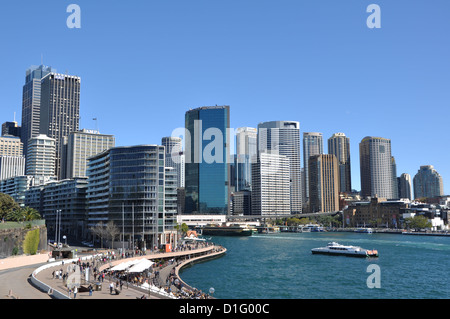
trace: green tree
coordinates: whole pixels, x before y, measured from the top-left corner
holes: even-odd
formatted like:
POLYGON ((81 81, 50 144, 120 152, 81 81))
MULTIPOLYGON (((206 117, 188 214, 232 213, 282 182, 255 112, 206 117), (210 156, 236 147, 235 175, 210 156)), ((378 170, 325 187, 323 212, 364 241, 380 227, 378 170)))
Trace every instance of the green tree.
POLYGON ((32 208, 28 207, 25 207, 20 209, 21 213, 23 216, 25 221, 30 221, 34 220, 41 219, 41 216, 38 211, 32 208))
POLYGON ((406 218, 405 221, 409 228, 416 229, 416 230, 426 228, 431 228, 432 225, 425 216, 419 215, 417 215, 412 218, 406 218))
POLYGON ((0 193, 0 219, 6 219, 8 214, 14 211, 19 210, 19 206, 14 200, 12 197, 6 194, 2 193, 0 193))

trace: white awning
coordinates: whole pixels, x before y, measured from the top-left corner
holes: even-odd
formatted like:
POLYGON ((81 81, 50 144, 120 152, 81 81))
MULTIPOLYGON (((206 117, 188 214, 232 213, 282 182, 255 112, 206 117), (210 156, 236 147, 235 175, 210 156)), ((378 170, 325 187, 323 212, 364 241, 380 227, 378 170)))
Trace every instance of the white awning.
POLYGON ((155 263, 147 259, 141 259, 139 262, 134 265, 129 269, 128 268, 128 272, 133 273, 143 272, 144 271, 151 267, 151 266, 155 263))
POLYGON ((121 263, 115 266, 110 269, 112 271, 120 271, 125 270, 132 266, 140 261, 141 260, 135 259, 137 260, 132 260, 121 263))

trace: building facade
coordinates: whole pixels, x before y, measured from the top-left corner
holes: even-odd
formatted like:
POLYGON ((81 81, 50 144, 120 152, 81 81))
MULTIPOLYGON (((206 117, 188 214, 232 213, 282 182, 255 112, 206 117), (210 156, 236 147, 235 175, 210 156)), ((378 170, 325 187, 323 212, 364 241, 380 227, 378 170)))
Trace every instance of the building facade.
POLYGON ((185 214, 229 214, 229 206, 230 192, 229 185, 230 176, 229 167, 229 158, 230 154, 229 147, 230 110, 229 106, 206 106, 187 111, 185 115, 185 127, 186 131, 185 148, 185 214))
POLYGON ((385 138, 368 136, 362 139, 359 145, 360 153, 360 167, 361 189, 361 197, 380 197, 390 199, 396 198, 396 185, 394 185, 393 170, 393 165, 391 151, 391 140, 385 138))
POLYGON ((21 156, 4 156, 0 155, 0 180, 6 179, 17 176, 21 176, 25 174, 25 157, 21 156))
POLYGON ((301 174, 300 141, 300 123, 295 121, 271 121, 271 122, 258 123, 258 156, 263 153, 276 151, 279 155, 286 156, 289 162, 290 197, 291 213, 296 214, 302 213, 302 184, 301 174))
POLYGON ((39 135, 29 139, 28 148, 28 153, 26 159, 26 175, 30 175, 36 177, 42 177, 42 179, 55 179, 56 147, 56 143, 55 139, 50 138, 45 135, 39 135))
POLYGON ((335 155, 329 154, 313 155, 309 157, 309 178, 310 200, 310 211, 314 213, 317 212, 334 212, 339 211, 339 168, 338 161, 335 155))
POLYGON ((414 177, 413 181, 414 185, 414 199, 423 198, 430 198, 444 195, 443 186, 443 180, 439 173, 436 171, 432 165, 423 165, 425 166, 420 166, 420 168, 414 177))
POLYGON ((126 147, 114 147, 88 159, 88 187, 87 191, 88 207, 88 227, 94 227, 101 222, 105 224, 112 222, 125 235, 121 241, 129 247, 138 247, 142 249, 158 247, 162 244, 170 243, 174 244, 176 236, 174 229, 174 218, 171 211, 169 217, 165 210, 165 151, 163 146, 155 145, 139 145, 126 147))
POLYGON ((51 138, 55 139, 56 147, 55 176, 61 177, 61 164, 63 152, 64 139, 68 137, 70 134, 79 130, 80 108, 80 93, 81 79, 77 76, 68 75, 51 72, 42 78, 41 83, 40 121, 39 133, 44 134, 51 138))
POLYGON ((401 199, 407 199, 412 200, 412 188, 411 177, 410 175, 406 173, 402 173, 400 177, 399 176, 397 181, 398 185, 398 189, 399 197, 401 199))
POLYGON ((40 134, 40 117, 41 111, 40 107, 41 103, 41 79, 50 73, 57 71, 50 67, 41 65, 42 66, 33 66, 26 70, 25 83, 23 87, 22 106, 21 140, 24 146, 24 155, 27 155, 27 147, 29 139, 40 134))
POLYGON ((339 192, 346 193, 351 193, 352 189, 351 182, 351 171, 350 148, 350 138, 346 137, 344 133, 334 133, 328 140, 328 154, 334 154, 338 160, 339 164, 339 192))
POLYGON ((83 130, 71 133, 67 138, 66 151, 63 153, 66 154, 66 159, 62 161, 66 165, 62 165, 62 169, 66 171, 60 175, 64 178, 69 179, 77 177, 86 177, 87 159, 88 158, 102 152, 115 146, 115 137, 111 135, 100 134, 99 131, 83 129, 83 130))
POLYGON ((165 148, 166 155, 165 156, 165 163, 166 167, 173 167, 177 178, 176 187, 184 187, 185 179, 185 164, 184 153, 182 147, 182 139, 179 137, 162 137, 162 144, 165 148))
POLYGON ((23 144, 20 139, 21 138, 10 136, 4 136, 0 137, 0 156, 23 156, 23 144))
POLYGON ((276 150, 271 153, 267 152, 258 154, 257 160, 252 165, 252 182, 251 205, 251 215, 287 215, 291 214, 290 177, 290 160, 285 156, 276 154, 276 150))
POLYGON ((304 204, 307 205, 309 198, 309 159, 311 156, 323 154, 323 140, 322 133, 316 132, 303 132, 303 151, 304 175, 303 179, 304 183, 304 189, 303 194, 304 200, 304 204))
POLYGON ((249 127, 241 127, 236 130, 236 154, 233 168, 234 168, 233 176, 235 188, 235 191, 251 191, 251 168, 252 160, 257 154, 257 129, 249 127))

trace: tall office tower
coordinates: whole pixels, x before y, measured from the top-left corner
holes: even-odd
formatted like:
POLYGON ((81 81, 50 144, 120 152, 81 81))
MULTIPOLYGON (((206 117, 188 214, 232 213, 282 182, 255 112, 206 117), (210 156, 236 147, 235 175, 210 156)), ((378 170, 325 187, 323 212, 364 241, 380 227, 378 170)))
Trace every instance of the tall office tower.
POLYGON ((71 133, 67 138, 66 155, 66 159, 62 161, 66 163, 66 165, 62 165, 62 168, 67 167, 63 175, 63 171, 60 177, 69 179, 77 177, 86 177, 87 163, 88 158, 115 146, 115 137, 112 135, 101 134, 97 131, 84 129, 80 131, 71 133))
POLYGON ((322 154, 320 155, 316 155, 310 156, 308 165, 309 169, 309 180, 310 202, 310 208, 311 212, 335 212, 339 210, 339 169, 338 160, 336 156, 332 154, 322 154))
POLYGON ((162 144, 165 148, 165 166, 174 168, 177 178, 176 187, 184 187, 185 171, 185 157, 184 153, 182 149, 182 139, 179 137, 162 137, 162 144))
POLYGON ((206 106, 187 111, 185 115, 185 126, 186 130, 185 147, 185 214, 229 214, 229 200, 230 196, 229 191, 229 136, 228 131, 230 127, 230 110, 229 106, 206 106))
POLYGON ((28 141, 31 138, 41 134, 40 129, 40 116, 41 112, 40 108, 41 102, 41 79, 50 73, 57 71, 49 67, 41 65, 39 66, 33 66, 26 70, 25 83, 23 87, 22 106, 21 140, 24 146, 24 154, 26 157, 28 141))
POLYGON ((137 145, 139 146, 115 147, 93 156, 88 159, 88 186, 87 190, 88 206, 88 227, 92 227, 101 221, 105 224, 112 221, 119 230, 124 233, 128 248, 138 246, 142 248, 153 247, 168 243, 174 244, 176 237, 176 231, 174 231, 174 219, 168 217, 169 212, 165 212, 165 152, 163 146, 155 145, 137 145))
POLYGON ((3 136, 1 137, 0 138, 0 156, 22 156, 23 154, 23 148, 24 150, 23 144, 20 139, 20 138, 12 136, 3 136))
POLYGON ((396 199, 399 198, 398 187, 397 175, 397 171, 396 162, 394 156, 391 156, 392 174, 392 199, 396 199))
POLYGON ((399 177, 398 178, 398 188, 399 198, 412 199, 412 190, 411 177, 408 173, 404 173, 399 177))
POLYGON ((257 153, 257 129, 249 127, 241 127, 236 130, 236 153, 234 167, 234 176, 235 188, 236 192, 247 190, 247 191, 251 191, 251 164, 252 159, 257 153))
POLYGON ((44 134, 55 139, 56 145, 56 154, 55 175, 61 178, 61 161, 63 152, 64 138, 68 137, 71 133, 79 130, 80 106, 80 87, 81 79, 75 76, 60 74, 52 72, 43 77, 41 81, 40 125, 40 134, 44 134))
POLYGON ((385 138, 368 136, 368 137, 363 138, 359 145, 360 154, 361 190, 361 197, 378 197, 390 199, 396 198, 394 189, 392 168, 393 170, 391 151, 391 140, 385 138))
POLYGON ((304 205, 309 201, 309 158, 310 156, 323 154, 323 140, 322 133, 314 132, 303 132, 303 152, 304 174, 304 182, 305 182, 303 194, 304 196, 304 205))
POLYGON ((165 167, 165 189, 164 193, 165 199, 165 208, 164 208, 166 212, 170 212, 176 214, 177 212, 177 174, 176 170, 172 167, 165 167))
POLYGON ((420 166, 420 168, 416 174, 413 179, 414 189, 414 199, 425 198, 430 198, 444 195, 443 180, 439 173, 436 171, 432 165, 423 165, 425 166, 420 166))
POLYGON ((52 179, 55 179, 55 168, 56 148, 56 144, 55 139, 50 138, 45 135, 39 135, 29 139, 28 148, 28 154, 26 158, 26 175, 31 175, 35 177, 36 184, 40 184, 52 179))
POLYGON ((269 151, 267 152, 259 153, 256 160, 252 164, 252 182, 251 205, 251 215, 291 215, 290 176, 289 160, 286 156, 278 155, 276 151, 269 151))
POLYGON ((6 122, 2 124, 2 128, 1 135, 4 136, 10 136, 21 137, 21 126, 18 126, 18 123, 15 121, 11 122, 6 122))
POLYGON ((290 190, 291 214, 297 214, 302 213, 302 198, 301 171, 300 164, 301 160, 300 155, 300 126, 299 122, 293 121, 271 121, 271 122, 258 123, 258 145, 258 155, 269 151, 277 151, 279 155, 282 155, 287 157, 289 161, 290 173, 290 190))
POLYGON ((350 153, 350 141, 348 137, 346 137, 344 133, 334 133, 328 140, 328 154, 334 154, 338 160, 339 164, 339 192, 346 193, 351 193, 352 190, 351 185, 351 176, 350 153))

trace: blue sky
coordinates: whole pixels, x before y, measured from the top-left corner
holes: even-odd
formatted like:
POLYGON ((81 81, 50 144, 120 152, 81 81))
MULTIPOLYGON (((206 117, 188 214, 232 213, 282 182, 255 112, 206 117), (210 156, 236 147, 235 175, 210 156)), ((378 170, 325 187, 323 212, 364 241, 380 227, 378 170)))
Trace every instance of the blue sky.
POLYGON ((450 22, 448 18, 450 4, 449 0, 390 0, 279 0, 185 0, 157 1, 51 0, 30 1, 17 0, 1 4, 0 27, 2 74, 0 81, 0 122, 12 121, 14 111, 20 124, 22 91, 26 69, 32 65, 39 65, 43 54, 44 64, 82 78, 80 128, 95 128, 94 117, 98 118, 98 128, 103 133, 116 135, 116 145, 158 144, 176 128, 184 126, 184 114, 188 109, 208 105, 231 105, 231 127, 256 126, 259 122, 275 120, 295 120, 300 122, 302 132, 322 132, 325 142, 334 132, 344 132, 351 140, 353 188, 360 189, 359 170, 359 143, 364 136, 378 136, 392 139, 392 152, 396 159, 398 175, 405 172, 414 176, 421 165, 434 165, 444 180, 445 193, 450 194, 449 142, 450 98, 450 22), (68 29, 66 7, 73 2, 81 7, 81 29, 68 29), (381 7, 381 29, 368 29, 366 7, 373 2, 381 7))

